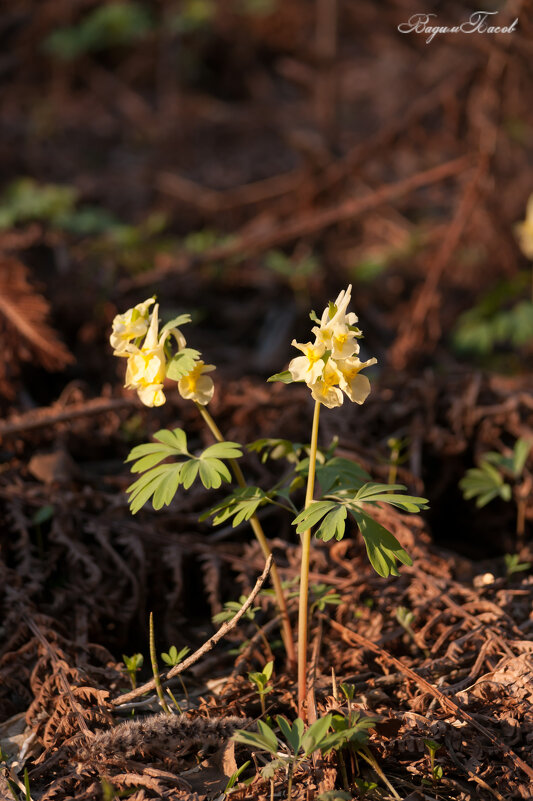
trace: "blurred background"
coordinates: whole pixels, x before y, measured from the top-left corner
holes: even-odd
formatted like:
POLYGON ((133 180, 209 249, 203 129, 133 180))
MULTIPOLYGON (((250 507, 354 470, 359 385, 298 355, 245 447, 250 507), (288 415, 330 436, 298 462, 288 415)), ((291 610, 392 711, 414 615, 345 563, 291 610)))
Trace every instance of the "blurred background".
POLYGON ((473 9, 462 3, 391 0, 381 3, 340 0, 212 0, 92 2, 88 0, 26 0, 3 10, 0 19, 0 157, 1 339, 0 387, 3 412, 50 404, 71 380, 83 381, 92 396, 119 378, 105 342, 113 315, 156 292, 168 317, 177 309, 194 313, 196 341, 225 376, 268 375, 287 363, 292 336, 306 337, 308 308, 319 308, 349 282, 354 283, 353 304, 367 338, 366 350, 384 366, 420 374, 421 367, 455 372, 480 366, 508 374, 522 373, 532 350, 531 265, 518 246, 515 225, 525 218, 527 198, 532 191, 531 3, 484 3, 501 25, 520 19, 511 35, 468 34, 427 35, 397 31, 415 14, 435 14, 433 24, 450 25, 467 21, 473 9))
MULTIPOLYGON (((478 510, 459 490, 459 481, 489 449, 506 456, 531 429, 531 358, 533 346, 531 211, 525 225, 528 196, 533 192, 532 11, 530 2, 483 3, 501 26, 519 19, 513 33, 427 35, 397 30, 415 14, 434 14, 435 25, 456 25, 467 21, 473 10, 467 4, 429 0, 181 0, 98 2, 91 0, 23 0, 3 8, 0 18, 0 400, 4 495, 11 498, 18 481, 30 542, 35 533, 32 515, 58 516, 44 496, 55 487, 89 493, 100 510, 115 494, 122 518, 130 520, 123 491, 130 479, 122 462, 130 447, 163 425, 200 426, 174 392, 161 410, 145 410, 122 385, 124 364, 112 356, 108 341, 113 316, 157 293, 164 319, 190 311, 188 342, 217 366, 217 389, 212 407, 227 436, 245 441, 272 434, 307 442, 312 405, 306 389, 265 383, 296 354, 289 342, 310 339, 309 309, 319 311, 349 283, 363 332, 362 357, 378 356, 366 405, 324 413, 321 435, 325 444, 337 434, 340 448, 385 481, 392 462, 409 488, 432 499, 428 520, 433 538, 475 558, 514 551, 525 538, 515 527, 516 508, 497 491, 489 508, 478 510)), ((31 568, 13 552, 11 563, 27 578, 31 568)), ((526 530, 533 510, 522 508, 526 530)), ((524 475, 515 482, 527 495, 524 475)))
MULTIPOLYGON (((440 27, 464 24, 475 10, 468 3, 415 0, 17 0, 0 10, 0 641, 0 715, 27 723, 53 760, 31 769, 31 787, 50 785, 49 798, 104 798, 100 789, 53 789, 73 767, 69 756, 58 769, 55 750, 84 727, 110 725, 109 699, 129 681, 121 656, 147 654, 148 613, 154 611, 158 648, 196 648, 213 633, 212 616, 250 589, 265 564, 247 526, 214 528, 197 518, 217 500, 198 483, 156 514, 149 504, 134 517, 128 508, 129 451, 162 427, 186 429, 191 452, 213 443, 193 404, 183 401, 170 385, 165 406, 148 410, 124 384, 124 360, 114 358, 108 341, 114 316, 156 294, 163 320, 191 313, 186 342, 217 368, 211 412, 227 439, 248 443, 262 436, 309 442, 313 404, 307 386, 266 383, 297 354, 289 343, 311 339, 310 309, 318 313, 351 282, 353 310, 364 333, 360 358, 376 357, 368 401, 321 413, 320 445, 361 464, 377 482, 400 483, 431 502, 421 517, 392 511, 386 521, 412 556, 414 565, 388 581, 373 574, 355 527, 343 541, 313 548, 313 580, 321 593, 344 593, 335 614, 419 669, 422 653, 432 657, 426 675, 446 692, 474 685, 503 656, 529 654, 532 628, 533 211, 533 9, 530 0, 482 1, 495 23, 515 28, 505 34, 400 32, 415 14, 440 27), (422 632, 423 651, 405 638, 402 620, 422 632)), ((530 709, 517 713, 517 698, 530 698, 530 668, 518 660, 501 693, 512 712, 494 712, 494 736, 529 754, 530 709)), ((470 782, 485 748, 483 787, 512 793, 507 766, 495 777, 494 741, 460 729, 454 742, 470 782)), ((259 511, 284 579, 297 582, 300 544, 289 517, 271 506, 259 511)), ((329 633, 323 640, 324 686, 329 694, 331 665, 340 677, 361 672, 360 652, 329 633)), ((222 648, 186 675, 197 695, 208 694, 203 680, 233 670, 235 652, 222 648)), ((245 454, 246 480, 269 488, 286 466, 245 454)), ((427 693, 425 705, 400 676, 401 709, 440 715, 427 693)), ((403 752, 409 783, 413 756, 412 722, 405 726, 405 752, 388 749, 395 769, 403 752)), ((219 699, 219 714, 244 713, 242 689, 219 699)), ((291 682, 276 663, 277 681, 291 692, 291 682)), ((269 620, 268 596, 263 596, 260 622, 269 620)), ((265 664, 259 645, 249 665, 265 664)), ((443 729, 426 729, 423 736, 440 737, 443 729)), ((217 713, 212 696, 203 709, 217 713)), ((231 645, 244 647, 236 630, 231 645)), ((383 706, 384 721, 397 713, 383 706)))

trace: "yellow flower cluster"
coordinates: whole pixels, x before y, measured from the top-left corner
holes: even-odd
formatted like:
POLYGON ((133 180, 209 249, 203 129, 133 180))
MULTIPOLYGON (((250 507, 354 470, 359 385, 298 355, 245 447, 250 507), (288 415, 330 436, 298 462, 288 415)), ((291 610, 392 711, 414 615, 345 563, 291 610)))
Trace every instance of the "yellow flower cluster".
POLYGON ((526 210, 526 219, 522 222, 515 224, 515 232, 519 242, 519 246, 526 258, 533 260, 533 194, 531 194, 528 200, 526 210))
MULTIPOLYGON (((153 297, 114 318, 110 342, 116 356, 127 358, 125 387, 135 389, 142 403, 149 407, 160 406, 165 403, 164 384, 167 373, 168 362, 172 355, 169 338, 172 334, 177 344, 178 353, 186 347, 186 340, 178 327, 165 328, 159 333, 158 305, 153 297), (151 312, 150 307, 155 304, 151 312)), ((178 380, 178 390, 183 398, 193 400, 201 405, 207 405, 213 396, 214 386, 212 379, 204 374, 215 369, 214 365, 207 365, 199 359, 190 371, 178 380)))
POLYGON ((361 404, 365 401, 370 391, 370 383, 367 377, 360 374, 361 370, 377 362, 375 357, 362 363, 357 356, 359 349, 357 338, 360 332, 355 325, 357 318, 355 314, 346 312, 351 299, 351 284, 347 289, 340 292, 335 302, 327 307, 324 311, 318 325, 312 328, 312 332, 315 336, 315 341, 302 344, 293 340, 291 344, 304 354, 291 360, 288 368, 294 381, 305 381, 311 390, 313 398, 329 408, 340 406, 344 399, 344 394, 353 402, 361 404))

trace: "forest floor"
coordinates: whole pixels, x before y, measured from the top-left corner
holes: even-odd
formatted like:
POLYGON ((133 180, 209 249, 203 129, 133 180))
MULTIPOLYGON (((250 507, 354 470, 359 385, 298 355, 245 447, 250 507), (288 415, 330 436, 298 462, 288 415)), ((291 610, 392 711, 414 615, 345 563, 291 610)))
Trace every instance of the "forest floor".
MULTIPOLYGON (((387 580, 373 572, 355 526, 341 542, 312 544, 311 594, 336 600, 315 605, 309 630, 317 715, 348 709, 336 685, 353 685, 352 709, 374 719, 368 744, 379 772, 362 759, 347 759, 348 794, 336 754, 302 763, 294 775, 294 801, 347 798, 461 801, 533 798, 533 637, 532 456, 512 485, 512 501, 497 498, 480 510, 460 493, 459 480, 490 450, 509 456, 516 440, 532 438, 533 398, 530 272, 513 234, 531 193, 532 113, 527 4, 508 4, 501 13, 521 21, 518 35, 424 39, 399 35, 396 27, 415 11, 399 3, 338 3, 338 38, 331 35, 331 4, 291 0, 245 14, 236 1, 187 31, 162 24, 175 5, 163 0, 132 44, 85 51, 69 62, 59 59, 49 37, 74 22, 64 3, 31 1, 3 14, 0 113, 3 190, 0 213, 0 797, 50 801, 115 799, 223 799, 228 779, 251 755, 229 738, 237 725, 252 727, 262 708, 248 676, 274 657, 273 690, 266 696, 267 714, 296 718, 296 679, 285 663, 271 594, 259 593, 254 622, 244 620, 181 677, 168 683, 184 713, 170 733, 153 690, 127 697, 132 688, 122 655, 144 654, 136 684, 151 680, 147 620, 153 611, 157 651, 200 647, 216 631, 211 617, 252 590, 266 563, 247 526, 215 528, 197 518, 213 501, 212 493, 196 485, 158 513, 148 506, 132 517, 125 490, 131 482, 127 453, 162 427, 183 427, 194 450, 213 443, 195 409, 169 389, 164 407, 146 410, 123 386, 122 360, 114 360, 107 340, 114 315, 156 293, 166 316, 191 311, 190 344, 217 368, 211 412, 228 440, 246 443, 267 436, 309 443, 313 407, 306 387, 265 383, 291 359, 290 339, 309 337, 309 309, 318 311, 351 281, 354 309, 365 334, 362 357, 378 356, 371 394, 363 406, 323 412, 320 444, 362 465, 377 482, 390 480, 392 437, 404 441, 397 477, 411 492, 429 498, 429 510, 414 516, 383 506, 376 513, 414 560, 387 580)), ((274 508, 259 512, 283 580, 294 584, 299 574, 300 545, 289 518, 274 508)), ((286 776, 263 779, 255 758, 232 793, 234 800, 286 798, 286 776)), ((249 481, 268 487, 279 478, 280 461, 244 458, 249 481)), ((298 599, 290 598, 289 611, 295 629, 298 599)))

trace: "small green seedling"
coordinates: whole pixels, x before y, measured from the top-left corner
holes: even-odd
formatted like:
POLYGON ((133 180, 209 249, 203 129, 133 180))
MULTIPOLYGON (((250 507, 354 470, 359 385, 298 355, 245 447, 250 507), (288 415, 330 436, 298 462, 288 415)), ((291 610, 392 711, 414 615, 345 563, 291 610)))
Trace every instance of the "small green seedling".
POLYGON ((505 501, 510 501, 512 496, 511 486, 505 482, 503 475, 498 469, 485 458, 480 460, 478 468, 473 468, 469 469, 459 483, 461 489, 466 500, 476 499, 476 507, 482 508, 493 500, 498 497, 505 501))
MULTIPOLYGON (((345 790, 349 791, 349 784, 344 750, 347 750, 347 755, 352 765, 352 774, 355 774, 358 767, 358 756, 367 762, 387 787, 394 798, 399 799, 400 797, 381 769, 377 761, 368 746, 369 736, 369 731, 376 723, 375 719, 368 717, 361 717, 359 712, 353 709, 353 702, 355 695, 355 686, 347 683, 341 683, 340 688, 347 702, 347 715, 339 714, 333 715, 332 726, 339 739, 335 749, 338 753, 339 766, 345 790)), ((335 680, 333 686, 333 694, 336 700, 339 700, 335 680)))
POLYGON ((281 740, 270 726, 261 720, 257 722, 258 732, 239 731, 235 732, 233 739, 237 742, 248 746, 256 751, 262 751, 269 754, 274 758, 262 770, 263 777, 272 780, 278 770, 283 769, 287 771, 288 778, 287 801, 291 801, 292 795, 292 781, 295 768, 317 751, 325 754, 337 747, 344 739, 344 735, 340 736, 336 733, 329 733, 333 717, 330 713, 314 722, 305 732, 304 720, 297 718, 292 724, 284 716, 276 716, 276 722, 281 734, 281 740))
POLYGON ((312 602, 310 606, 310 616, 316 610, 323 613, 328 605, 339 605, 342 601, 341 597, 330 585, 324 584, 313 584, 310 589, 310 593, 312 598, 312 602))
POLYGON ((181 663, 188 654, 190 652, 190 648, 186 646, 184 647, 178 652, 176 646, 172 645, 169 649, 169 653, 161 653, 161 657, 166 664, 171 667, 175 666, 181 663))
MULTIPOLYGON (((466 355, 470 354, 488 365, 497 364, 498 350, 504 347, 515 351, 531 342, 533 335, 533 304, 530 299, 525 297, 526 293, 531 292, 531 272, 523 269, 509 280, 501 281, 482 296, 476 305, 462 314, 457 321, 452 341, 456 350, 466 355)), ((507 364, 509 360, 509 353, 503 355, 507 364)))
POLYGON ((135 689, 137 685, 137 673, 142 667, 144 660, 142 653, 136 653, 129 657, 127 655, 123 655, 123 660, 133 689, 135 689))
POLYGON ((274 689, 272 685, 269 682, 271 678, 273 669, 273 661, 269 661, 265 666, 262 672, 252 672, 248 673, 248 679, 255 687, 259 696, 262 710, 262 715, 266 716, 265 696, 274 689))
MULTIPOLYGON (((234 616, 241 608, 247 599, 245 595, 240 595, 238 602, 234 601, 228 601, 224 603, 224 610, 212 616, 212 621, 217 624, 226 622, 232 619, 234 616)), ((260 607, 250 606, 242 617, 252 621, 253 621, 257 612, 260 611, 260 607)))
POLYGON ((443 769, 441 765, 435 765, 435 753, 443 746, 431 739, 424 739, 424 743, 428 749, 430 758, 431 784, 437 784, 443 778, 443 769))
POLYGON ((32 517, 32 523, 37 526, 39 526, 48 521, 53 517, 55 510, 53 505, 48 504, 41 507, 36 511, 32 517))
POLYGON ((400 606, 395 610, 395 616, 399 624, 412 636, 412 632, 411 625, 414 620, 415 616, 413 612, 406 607, 400 606))
MULTIPOLYGON (((413 630, 412 626, 415 616, 413 612, 406 607, 401 606, 396 609, 395 614, 396 619, 405 631, 417 648, 421 648, 418 642, 414 631, 413 630)), ((423 649, 426 656, 429 656, 427 649, 423 649)))
POLYGON ((408 437, 401 438, 395 437, 388 438, 387 445, 390 450, 389 462, 388 483, 392 485, 396 483, 396 480, 399 466, 407 461, 409 455, 408 448, 410 441, 408 437))
MULTIPOLYGON (((240 609, 246 600, 246 596, 241 595, 238 602, 232 601, 225 602, 223 611, 214 615, 212 619, 214 623, 223 623, 231 619, 240 609)), ((242 617, 252 622, 262 640, 267 658, 272 656, 272 648, 264 633, 262 628, 258 624, 255 619, 256 613, 260 611, 260 607, 251 606, 242 617)), ((248 644, 250 640, 245 640, 241 647, 245 648, 248 644)))
POLYGON ((507 456, 498 452, 486 452, 479 461, 478 467, 469 469, 459 483, 465 500, 476 499, 476 507, 482 508, 493 500, 498 497, 507 502, 511 500, 514 494, 517 509, 516 532, 518 539, 523 539, 525 531, 525 517, 527 501, 530 491, 532 478, 526 467, 527 460, 533 446, 533 441, 523 438, 518 438, 515 443, 511 454, 507 456))
MULTIPOLYGON (((184 647, 178 652, 176 646, 172 645, 169 649, 168 653, 161 653, 161 657, 164 663, 170 667, 173 667, 181 663, 186 656, 190 653, 190 648, 186 646, 184 647)), ((186 698, 189 698, 187 690, 183 680, 181 674, 177 674, 186 698)), ((168 687, 167 690, 177 708, 181 711, 179 705, 168 687)))
POLYGON ((518 554, 505 554, 504 559, 506 570, 506 574, 507 578, 508 578, 515 573, 529 570, 533 564, 530 562, 520 562, 520 558, 518 554))
MULTIPOLYGON (((246 768, 251 764, 249 760, 244 763, 231 775, 223 792, 226 796, 230 795, 236 789, 235 785, 238 783, 239 778, 246 768)), ((251 777, 250 779, 245 780, 239 784, 247 785, 253 781, 255 777, 251 777)))
POLYGON ((378 788, 378 783, 359 778, 355 778, 354 782, 359 792, 361 797, 363 798, 369 793, 378 788))

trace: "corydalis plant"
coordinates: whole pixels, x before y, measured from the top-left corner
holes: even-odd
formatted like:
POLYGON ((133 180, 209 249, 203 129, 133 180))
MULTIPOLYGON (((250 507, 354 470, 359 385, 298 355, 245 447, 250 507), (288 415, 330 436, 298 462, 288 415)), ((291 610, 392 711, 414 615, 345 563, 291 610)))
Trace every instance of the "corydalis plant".
MULTIPOLYGON (((411 563, 410 558, 395 537, 372 517, 368 510, 377 504, 388 503, 408 512, 416 512, 425 507, 425 499, 403 495, 404 485, 372 483, 370 476, 355 462, 334 456, 336 443, 324 450, 317 447, 320 406, 339 407, 346 397, 357 404, 363 403, 370 390, 369 380, 360 371, 377 360, 360 361, 358 339, 361 335, 355 315, 347 309, 352 294, 349 288, 324 310, 320 319, 312 312, 314 341, 301 346, 303 355, 292 360, 289 370, 269 380, 305 381, 316 401, 310 444, 264 439, 251 443, 248 449, 261 455, 262 459, 286 459, 291 468, 288 475, 269 489, 247 485, 237 460, 242 456, 242 446, 234 442, 226 442, 206 407, 214 388, 197 351, 188 348, 178 326, 188 322, 188 315, 183 315, 158 329, 157 304, 150 315, 151 300, 118 317, 114 330, 116 355, 127 357, 137 383, 130 382, 141 398, 165 402, 161 380, 163 360, 166 379, 176 380, 182 397, 192 399, 218 443, 197 454, 190 449, 185 432, 180 429, 158 431, 154 436, 155 442, 136 446, 128 458, 138 479, 129 487, 131 509, 135 514, 150 500, 155 510, 169 504, 180 487, 187 490, 198 478, 207 489, 220 487, 234 476, 239 486, 199 518, 212 517, 214 526, 231 520, 233 526, 249 522, 267 559, 270 549, 257 516, 258 509, 269 504, 287 510, 302 539, 299 628, 299 713, 302 718, 304 713, 307 640, 309 555, 312 529, 323 540, 343 538, 348 514, 355 520, 364 539, 370 561, 382 577, 397 573, 396 562, 411 563), (308 480, 304 510, 295 505, 294 495, 308 480), (320 485, 321 495, 314 499, 315 477, 320 485), (170 348, 169 342, 177 342, 177 353, 170 348)), ((271 575, 281 616, 283 638, 290 665, 296 660, 285 596, 277 570, 273 564, 271 575)))
MULTIPOLYGON (((218 489, 222 483, 231 481, 230 469, 242 491, 246 489, 246 482, 237 461, 243 454, 238 443, 226 441, 206 407, 214 395, 214 382, 208 374, 215 369, 214 365, 205 364, 199 351, 187 347, 185 338, 179 327, 192 321, 189 314, 183 314, 168 322, 159 330, 159 307, 154 298, 150 298, 114 318, 110 341, 115 356, 127 359, 125 387, 136 390, 140 401, 148 407, 160 406, 166 402, 164 390, 166 380, 176 381, 179 394, 183 399, 193 401, 217 442, 197 456, 188 450, 186 433, 180 429, 158 431, 154 436, 156 442, 137 446, 131 452, 127 461, 133 461, 132 472, 140 474, 136 481, 129 487, 131 512, 136 514, 149 499, 156 510, 170 504, 180 486, 188 490, 197 478, 209 489, 218 489)), ((282 622, 282 634, 289 664, 295 664, 295 652, 283 588, 275 564, 271 564, 271 576, 282 622)), ((266 560, 272 554, 260 523, 253 512, 248 518, 266 560)))
POLYGON ((361 406, 370 393, 370 380, 360 372, 377 361, 374 357, 362 363, 358 358, 359 348, 358 339, 363 335, 355 324, 359 320, 353 312, 346 312, 351 299, 351 284, 346 290, 340 292, 335 302, 328 305, 319 320, 313 311, 310 316, 318 325, 311 328, 316 340, 303 344, 293 341, 293 345, 302 351, 303 355, 292 360, 286 372, 272 376, 270 380, 280 380, 286 383, 297 381, 306 383, 315 401, 305 503, 303 511, 295 517, 293 522, 302 538, 298 638, 298 708, 300 717, 305 718, 309 600, 309 568, 312 528, 317 525, 316 536, 325 540, 343 538, 348 512, 354 518, 364 539, 371 563, 380 575, 397 574, 396 561, 411 565, 410 558, 392 533, 376 522, 366 511, 367 504, 389 503, 405 511, 416 512, 426 507, 426 499, 398 494, 406 488, 402 485, 364 483, 348 486, 335 480, 318 500, 314 497, 318 442, 319 417, 321 405, 331 408, 341 406, 345 397, 361 406))
POLYGON ((533 477, 527 467, 528 458, 533 446, 533 441, 523 438, 518 438, 515 443, 512 452, 507 456, 501 453, 492 451, 483 454, 478 461, 478 467, 467 470, 459 485, 466 500, 475 500, 477 508, 482 508, 498 497, 507 502, 514 497, 517 509, 516 532, 519 540, 523 539, 525 532, 526 508, 533 484, 533 477))

